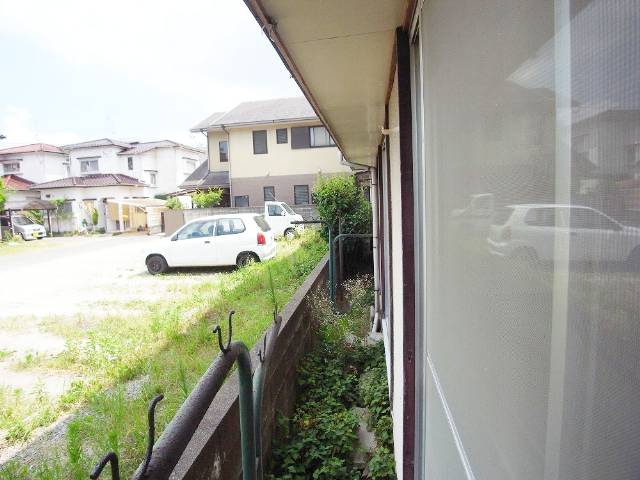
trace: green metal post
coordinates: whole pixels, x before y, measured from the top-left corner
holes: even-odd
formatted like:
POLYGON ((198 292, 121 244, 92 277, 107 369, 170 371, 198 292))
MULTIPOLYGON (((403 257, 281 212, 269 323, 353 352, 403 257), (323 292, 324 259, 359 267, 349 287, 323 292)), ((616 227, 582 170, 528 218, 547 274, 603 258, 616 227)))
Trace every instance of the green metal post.
POLYGON ((241 351, 237 358, 239 378, 239 400, 242 456, 243 480, 256 480, 256 467, 255 463, 256 453, 254 430, 253 392, 251 364, 251 360, 249 352, 246 346, 241 342, 233 342, 240 344, 241 351))

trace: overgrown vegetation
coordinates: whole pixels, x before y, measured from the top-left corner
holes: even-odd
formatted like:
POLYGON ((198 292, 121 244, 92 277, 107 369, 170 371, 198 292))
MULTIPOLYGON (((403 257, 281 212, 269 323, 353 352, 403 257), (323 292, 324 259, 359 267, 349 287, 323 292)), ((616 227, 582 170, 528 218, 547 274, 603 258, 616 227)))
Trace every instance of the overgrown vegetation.
POLYGON ((171 197, 167 199, 166 198, 165 205, 168 209, 175 210, 180 210, 183 208, 181 203, 177 197, 171 197))
POLYGON ((214 207, 220 204, 223 194, 223 190, 219 188, 213 188, 206 191, 197 190, 196 192, 192 194, 192 201, 196 209, 197 208, 209 208, 214 207))
MULTIPOLYGON (((68 350, 52 360, 44 360, 40 368, 72 369, 85 379, 74 383, 69 391, 56 403, 50 402, 54 419, 62 412, 81 407, 80 412, 70 423, 67 430, 66 445, 52 445, 50 458, 43 458, 40 465, 26 465, 13 462, 0 468, 0 480, 62 478, 83 480, 101 455, 110 450, 116 451, 120 457, 122 478, 128 478, 144 457, 146 437, 146 411, 149 400, 160 392, 166 396, 158 408, 156 422, 160 433, 219 351, 211 331, 212 325, 225 318, 230 309, 235 309, 233 336, 251 347, 271 322, 274 302, 281 306, 287 301, 326 252, 326 245, 317 235, 310 233, 288 244, 274 260, 251 265, 224 275, 224 280, 214 285, 209 282, 191 285, 186 296, 176 293, 160 304, 127 305, 122 314, 115 313, 87 332, 77 328, 62 332, 68 339, 68 350)), ((10 404, 2 410, 19 428, 14 435, 16 439, 26 438, 33 429, 46 421, 33 422, 35 410, 28 412, 23 401, 24 410, 18 410, 10 404)), ((116 308, 112 305, 103 308, 116 308)))
POLYGON ((278 421, 278 433, 273 448, 268 479, 273 480, 322 479, 353 480, 365 478, 387 480, 395 478, 390 414, 383 346, 381 341, 371 346, 364 341, 368 328, 369 305, 372 299, 371 278, 366 276, 347 282, 345 289, 351 308, 349 312, 342 314, 334 312, 324 293, 320 291, 313 300, 314 317, 319 321, 320 342, 316 350, 307 356, 298 370, 298 401, 293 417, 288 419, 281 416, 278 421), (357 447, 357 431, 359 420, 354 410, 355 406, 365 407, 370 411, 371 428, 376 434, 377 446, 365 466, 353 463, 357 447))
POLYGON ((320 177, 314 188, 313 195, 320 218, 332 226, 333 231, 337 234, 340 220, 342 220, 342 233, 371 233, 371 207, 364 195, 363 189, 358 185, 354 176, 347 176, 339 175, 328 177, 320 177))

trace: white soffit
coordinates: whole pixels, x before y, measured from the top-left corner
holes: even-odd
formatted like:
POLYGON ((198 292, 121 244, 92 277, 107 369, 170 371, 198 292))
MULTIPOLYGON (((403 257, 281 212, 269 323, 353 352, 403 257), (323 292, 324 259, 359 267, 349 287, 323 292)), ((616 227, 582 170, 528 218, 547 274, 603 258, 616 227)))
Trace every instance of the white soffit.
POLYGON ((381 134, 380 128, 384 123, 385 104, 392 62, 396 28, 403 24, 408 2, 403 0, 262 0, 256 2, 275 25, 275 30, 295 67, 314 100, 321 116, 325 120, 348 161, 359 164, 374 165, 381 134))

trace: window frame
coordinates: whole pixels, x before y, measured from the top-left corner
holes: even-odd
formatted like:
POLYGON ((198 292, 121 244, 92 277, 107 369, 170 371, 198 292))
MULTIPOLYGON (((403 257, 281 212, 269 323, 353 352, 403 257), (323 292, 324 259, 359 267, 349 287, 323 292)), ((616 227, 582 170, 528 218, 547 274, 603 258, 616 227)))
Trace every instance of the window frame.
POLYGON ((310 148, 320 148, 335 147, 336 145, 328 129, 323 125, 316 125, 308 127, 309 131, 309 144, 310 148), (323 129, 329 139, 329 143, 325 144, 321 144, 319 145, 314 143, 315 141, 315 136, 314 131, 317 129, 323 129))
POLYGON ((299 185, 294 185, 294 189, 293 194, 294 205, 308 205, 310 202, 310 189, 308 184, 301 184, 299 185), (302 187, 306 188, 306 202, 302 203, 298 202, 297 200, 296 189, 302 187))
POLYGON ((22 161, 20 160, 15 160, 17 161, 12 161, 4 163, 3 164, 3 173, 6 174, 13 174, 20 173, 21 171, 21 167, 22 161), (11 166, 16 164, 17 168, 9 170, 6 168, 11 165, 11 166))
POLYGON ((91 157, 87 158, 80 158, 78 159, 80 164, 80 173, 83 174, 89 174, 98 173, 99 171, 99 157, 91 157), (83 165, 92 164, 95 163, 96 168, 94 169, 89 170, 85 168, 86 169, 83 169, 83 165))
POLYGON ((288 136, 288 128, 280 128, 276 129, 276 143, 279 144, 287 144, 289 143, 288 136), (282 133, 284 134, 284 138, 281 138, 282 133))
POLYGON ((133 171, 134 169, 134 163, 133 158, 134 157, 130 156, 128 157, 127 158, 127 166, 129 171, 133 171))
POLYGON ((227 163, 229 160, 229 153, 228 140, 220 140, 219 142, 218 140, 218 145, 219 161, 222 163, 227 163), (223 145, 224 143, 224 147, 223 149, 223 145))
POLYGON ((268 154, 268 137, 267 130, 252 130, 253 152, 254 155, 259 155, 268 154), (257 145, 256 140, 260 141, 260 136, 264 135, 264 151, 257 152, 257 145))
POLYGON ((249 200, 249 195, 235 195, 233 198, 234 207, 247 207, 250 205, 249 200), (246 205, 242 205, 238 206, 237 203, 238 198, 246 198, 246 205))
POLYGON ((275 191, 275 186, 263 186, 263 199, 265 202, 268 201, 274 201, 276 200, 275 191), (271 189, 273 193, 272 194, 272 198, 267 198, 267 189, 271 189))

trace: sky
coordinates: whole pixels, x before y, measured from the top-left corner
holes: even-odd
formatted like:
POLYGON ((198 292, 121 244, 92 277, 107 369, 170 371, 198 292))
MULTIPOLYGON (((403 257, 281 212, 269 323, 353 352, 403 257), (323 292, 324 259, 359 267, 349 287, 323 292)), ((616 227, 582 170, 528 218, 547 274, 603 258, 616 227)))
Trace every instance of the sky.
POLYGON ((0 141, 0 148, 39 142, 59 145, 107 137, 128 141, 147 141, 168 139, 199 146, 206 145, 204 135, 189 133, 191 127, 213 112, 226 110, 243 101, 295 96, 302 94, 242 0, 127 0, 96 1, 92 0, 0 0, 0 133, 8 138, 0 141))

